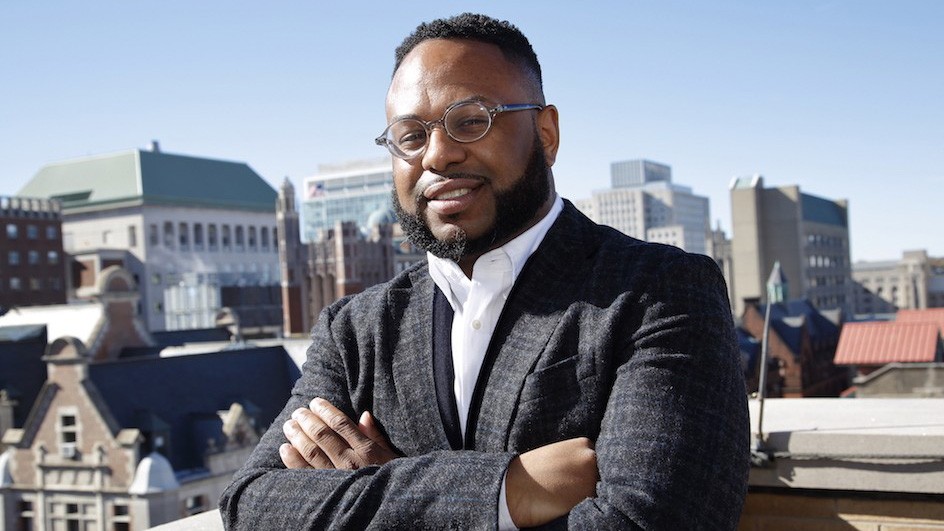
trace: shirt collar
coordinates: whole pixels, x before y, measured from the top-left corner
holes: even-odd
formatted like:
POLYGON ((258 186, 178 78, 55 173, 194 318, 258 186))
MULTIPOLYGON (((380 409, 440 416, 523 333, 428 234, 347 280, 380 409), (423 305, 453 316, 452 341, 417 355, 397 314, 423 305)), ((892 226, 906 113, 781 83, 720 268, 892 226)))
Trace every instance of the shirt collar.
MULTIPOLYGON (((501 253, 507 256, 511 263, 511 284, 513 285, 526 262, 538 247, 563 209, 563 202, 560 196, 555 193, 555 199, 550 210, 540 221, 518 236, 499 248, 490 251, 478 259, 473 267, 473 277, 475 269, 483 259, 487 260, 492 253, 501 253)), ((427 253, 430 275, 437 286, 445 294, 453 309, 460 307, 467 298, 472 283, 465 275, 456 262, 427 253)))

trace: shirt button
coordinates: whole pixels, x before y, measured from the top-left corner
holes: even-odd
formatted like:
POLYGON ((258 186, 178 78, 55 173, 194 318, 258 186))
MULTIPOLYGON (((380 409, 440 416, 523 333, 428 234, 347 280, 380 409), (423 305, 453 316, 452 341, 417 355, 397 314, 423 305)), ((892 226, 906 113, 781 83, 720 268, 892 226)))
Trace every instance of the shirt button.
POLYGON ((473 320, 471 324, 472 328, 475 330, 479 330, 481 327, 481 322, 478 320, 473 320))

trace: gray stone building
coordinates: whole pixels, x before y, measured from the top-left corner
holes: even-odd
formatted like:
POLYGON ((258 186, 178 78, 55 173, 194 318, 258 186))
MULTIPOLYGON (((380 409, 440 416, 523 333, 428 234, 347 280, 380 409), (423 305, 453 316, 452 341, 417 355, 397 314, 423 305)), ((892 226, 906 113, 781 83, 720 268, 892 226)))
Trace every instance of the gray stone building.
POLYGON ((670 166, 646 160, 632 160, 612 163, 611 168, 611 188, 606 190, 595 190, 589 199, 576 200, 574 205, 595 222, 612 227, 630 236, 648 241, 673 245, 690 252, 708 254, 709 226, 709 202, 707 197, 695 195, 690 188, 672 183, 670 166))
MULTIPOLYGON (((246 164, 162 152, 155 141, 149 150, 135 149, 112 154, 87 157, 46 165, 20 190, 20 195, 53 199, 62 204, 62 235, 64 251, 75 256, 70 273, 70 296, 81 298, 94 287, 96 276, 109 265, 120 265, 131 272, 141 290, 141 316, 150 331, 213 327, 216 314, 224 306, 221 288, 271 286, 277 299, 279 278, 275 210, 276 191, 246 164)), ((270 302, 275 311, 273 327, 279 329, 278 300, 270 302)))
POLYGON ((929 257, 926 250, 904 251, 901 260, 875 261, 858 261, 852 265, 852 276, 854 283, 854 310, 856 314, 869 315, 893 313, 901 309, 920 309, 944 307, 944 258, 929 257))

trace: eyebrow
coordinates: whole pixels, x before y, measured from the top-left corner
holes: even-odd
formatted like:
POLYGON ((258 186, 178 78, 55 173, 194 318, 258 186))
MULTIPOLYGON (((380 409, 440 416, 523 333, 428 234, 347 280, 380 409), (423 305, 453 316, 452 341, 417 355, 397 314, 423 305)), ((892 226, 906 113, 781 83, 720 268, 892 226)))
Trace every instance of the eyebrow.
MULTIPOLYGON (((454 101, 447 105, 447 108, 459 103, 471 102, 488 103, 493 103, 491 99, 479 94, 477 94, 458 100, 454 101)), ((412 119, 424 121, 417 113, 409 113, 394 116, 390 121, 391 124, 402 119, 412 119)))

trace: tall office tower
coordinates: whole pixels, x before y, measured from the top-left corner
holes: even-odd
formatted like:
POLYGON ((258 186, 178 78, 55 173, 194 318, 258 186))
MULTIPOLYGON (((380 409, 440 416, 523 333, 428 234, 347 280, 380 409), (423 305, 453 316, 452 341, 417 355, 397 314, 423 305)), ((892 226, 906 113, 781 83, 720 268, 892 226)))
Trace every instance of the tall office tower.
POLYGON ((333 229, 337 222, 355 222, 362 232, 367 233, 370 216, 377 211, 385 211, 391 209, 391 192, 393 188, 393 177, 389 156, 378 159, 355 161, 338 165, 320 165, 318 174, 304 180, 304 193, 302 203, 303 238, 307 243, 319 240, 319 231, 333 229))
POLYGON ((611 163, 611 187, 618 188, 640 185, 653 182, 671 182, 671 170, 670 166, 642 159, 638 159, 611 163))
POLYGON ((709 225, 709 198, 693 194, 691 188, 671 183, 671 167, 646 160, 632 160, 611 164, 611 189, 594 191, 590 199, 577 201, 581 211, 598 223, 611 226, 632 237, 677 246, 687 251, 704 254, 708 253, 709 225))
POLYGON ((852 311, 852 291, 847 201, 827 199, 803 193, 797 185, 765 189, 761 175, 733 179, 730 186, 733 224, 732 250, 734 279, 732 305, 736 315, 741 315, 748 303, 764 303, 765 283, 775 263, 779 261, 785 275, 791 282, 791 291, 798 298, 808 299, 818 310, 841 309, 848 314, 852 311))
POLYGON ((0 314, 18 306, 61 304, 66 302, 66 263, 61 235, 62 221, 60 202, 54 200, 33 198, 0 196, 0 314))
POLYGON ((132 273, 141 293, 141 316, 149 331, 206 328, 215 326, 216 313, 223 307, 245 307, 259 327, 280 327, 278 291, 278 253, 275 209, 277 192, 246 164, 166 153, 154 142, 149 150, 133 150, 49 164, 41 168, 19 194, 55 199, 62 204, 62 239, 65 252, 72 255, 69 296, 81 298, 94 291, 98 274, 109 266, 118 264, 132 273))

